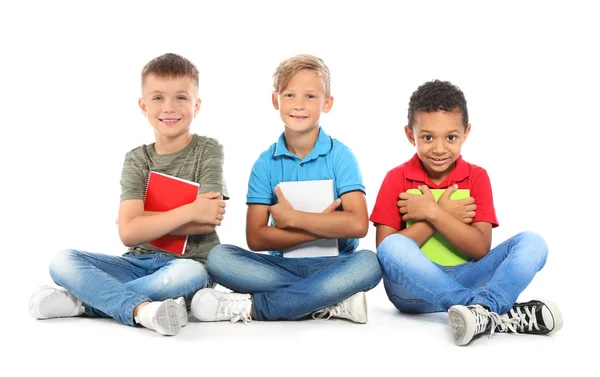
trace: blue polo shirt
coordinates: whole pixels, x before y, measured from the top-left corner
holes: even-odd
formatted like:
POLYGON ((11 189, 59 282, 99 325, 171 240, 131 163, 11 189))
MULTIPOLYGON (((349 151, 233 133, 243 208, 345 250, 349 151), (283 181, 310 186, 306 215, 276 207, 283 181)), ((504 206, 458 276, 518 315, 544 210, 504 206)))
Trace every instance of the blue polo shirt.
MULTIPOLYGON (((280 182, 291 181, 325 180, 332 179, 334 183, 334 193, 335 199, 346 193, 354 191, 365 191, 360 170, 356 158, 350 149, 342 143, 326 134, 321 127, 315 146, 305 158, 301 159, 286 148, 284 133, 280 136, 279 140, 262 153, 254 164, 249 179, 247 197, 247 204, 275 205, 277 201, 274 189, 280 182)), ((358 239, 350 238, 348 239, 338 239, 338 246, 340 253, 353 253, 358 245, 358 239)), ((273 251, 271 254, 282 255, 281 251, 273 251)))

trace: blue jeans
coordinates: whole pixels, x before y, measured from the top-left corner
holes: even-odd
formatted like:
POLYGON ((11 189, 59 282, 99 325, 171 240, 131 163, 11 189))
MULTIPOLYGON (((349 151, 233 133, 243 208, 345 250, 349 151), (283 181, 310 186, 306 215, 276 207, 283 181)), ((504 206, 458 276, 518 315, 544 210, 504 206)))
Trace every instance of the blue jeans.
POLYGON ((384 272, 384 284, 388 297, 399 311, 412 313, 424 313, 446 311, 453 305, 468 305, 479 304, 487 306, 490 310, 499 314, 505 313, 513 306, 519 295, 528 285, 536 274, 545 264, 548 252, 547 245, 540 235, 530 232, 522 232, 495 247, 485 256, 477 261, 470 261, 460 265, 448 267, 437 265, 426 258, 415 241, 400 234, 396 234, 386 237, 376 251, 384 272))
POLYGON ((382 278, 382 270, 376 256, 372 251, 364 250, 332 257, 290 258, 254 253, 232 245, 217 245, 209 254, 207 261, 207 268, 211 277, 219 284, 236 292, 252 294, 253 306, 253 318, 260 320, 295 320, 306 316, 315 311, 332 305, 347 298, 360 291, 366 291, 375 287, 382 278))
POLYGON ((50 274, 55 283, 63 287, 83 302, 87 315, 91 317, 112 317, 125 324, 134 326, 133 311, 136 306, 145 301, 161 301, 169 298, 188 297, 192 295, 198 290, 212 284, 205 268, 201 263, 188 259, 181 259, 158 253, 137 255, 127 253, 122 256, 115 256, 72 250, 63 250, 57 254, 50 264, 50 274))

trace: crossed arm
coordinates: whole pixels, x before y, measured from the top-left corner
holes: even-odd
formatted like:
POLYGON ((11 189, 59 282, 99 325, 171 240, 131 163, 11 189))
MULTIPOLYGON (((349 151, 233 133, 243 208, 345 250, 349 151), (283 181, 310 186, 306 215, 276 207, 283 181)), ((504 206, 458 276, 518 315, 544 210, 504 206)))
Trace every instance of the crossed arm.
POLYGON ((423 192, 423 195, 412 195, 404 192, 399 195, 398 207, 403 221, 414 220, 415 224, 399 231, 386 225, 377 224, 376 241, 377 247, 388 236, 392 234, 401 234, 414 240, 421 246, 432 236, 435 230, 439 232, 452 244, 470 258, 477 260, 485 256, 490 249, 491 243, 492 224, 485 222, 478 222, 472 223, 476 208, 473 198, 468 198, 460 200, 450 200, 450 194, 457 188, 453 186, 446 190, 437 203, 426 185, 418 188, 423 192))
POLYGON ((256 204, 250 204, 247 211, 246 232, 247 242, 250 249, 256 251, 283 250, 305 242, 323 238, 361 238, 365 236, 368 230, 368 214, 364 193, 360 191, 355 191, 344 194, 321 213, 310 213, 294 210, 290 203, 284 197, 279 188, 274 189, 280 203, 271 206, 256 204), (273 216, 276 226, 268 226, 269 214, 273 216), (341 204, 343 204, 344 211, 334 211, 341 204))
POLYGON ((134 199, 121 201, 117 222, 120 238, 124 245, 129 247, 149 242, 167 234, 179 234, 188 235, 208 233, 214 230, 216 226, 220 225, 225 213, 225 203, 220 193, 199 194, 194 202, 165 212, 145 212, 143 200, 134 199))

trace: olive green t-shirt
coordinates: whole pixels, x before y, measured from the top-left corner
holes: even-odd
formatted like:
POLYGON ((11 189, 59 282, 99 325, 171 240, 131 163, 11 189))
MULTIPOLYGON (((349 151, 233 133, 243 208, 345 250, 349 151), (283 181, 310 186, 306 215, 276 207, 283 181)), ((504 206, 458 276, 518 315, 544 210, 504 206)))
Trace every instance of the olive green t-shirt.
MULTIPOLYGON (((223 147, 214 139, 193 134, 191 142, 182 150, 168 154, 157 154, 154 147, 154 143, 137 147, 126 154, 121 176, 121 201, 135 199, 143 200, 146 187, 147 177, 150 170, 170 175, 199 183, 199 193, 218 192, 225 198, 229 197, 223 175, 223 166, 224 160, 223 147)), ((220 243, 216 230, 206 234, 190 235, 187 242, 185 253, 181 255, 170 253, 146 244, 138 245, 128 249, 135 254, 162 253, 175 257, 188 258, 204 263, 210 250, 220 243)))

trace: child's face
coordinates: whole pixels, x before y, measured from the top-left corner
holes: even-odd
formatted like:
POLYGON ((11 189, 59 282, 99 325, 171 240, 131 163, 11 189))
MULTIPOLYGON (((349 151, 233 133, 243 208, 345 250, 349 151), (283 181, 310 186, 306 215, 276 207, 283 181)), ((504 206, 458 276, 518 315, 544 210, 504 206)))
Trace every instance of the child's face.
POLYGON ((142 98, 139 99, 139 105, 142 111, 154 129, 157 137, 162 136, 170 139, 175 138, 183 134, 189 133, 190 124, 199 111, 200 105, 200 100, 197 96, 197 89, 191 78, 187 76, 175 77, 160 77, 151 75, 146 78, 142 91, 142 98))
POLYGON ((318 126, 321 113, 326 113, 330 110, 333 103, 333 97, 326 95, 324 82, 313 70, 303 69, 293 76, 286 88, 280 93, 273 93, 273 106, 280 112, 280 116, 288 130, 300 133, 305 133, 310 131, 318 126))
POLYGON ((448 176, 460 154, 462 144, 465 142, 470 131, 470 123, 465 130, 462 120, 462 114, 457 111, 448 112, 442 111, 435 112, 417 112, 414 118, 412 131, 406 125, 405 130, 407 138, 417 149, 417 153, 428 175, 435 183, 439 184, 448 176))

